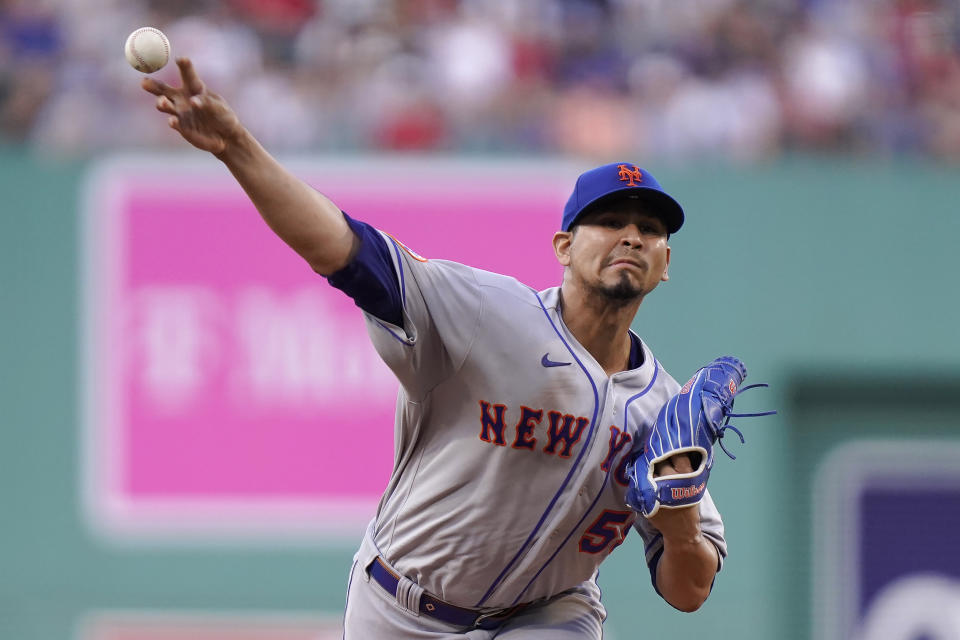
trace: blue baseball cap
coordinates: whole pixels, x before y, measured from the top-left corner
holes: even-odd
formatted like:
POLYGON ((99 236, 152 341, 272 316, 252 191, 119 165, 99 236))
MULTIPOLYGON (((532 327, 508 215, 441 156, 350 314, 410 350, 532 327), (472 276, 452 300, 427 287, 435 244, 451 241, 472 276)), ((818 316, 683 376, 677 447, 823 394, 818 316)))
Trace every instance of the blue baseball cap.
POLYGON ((562 231, 569 231, 576 223, 578 218, 591 207, 599 203, 626 197, 641 200, 655 214, 663 220, 670 235, 679 230, 684 221, 684 214, 680 205, 664 191, 652 174, 631 163, 610 163, 585 172, 578 177, 573 191, 564 208, 562 223, 562 231))

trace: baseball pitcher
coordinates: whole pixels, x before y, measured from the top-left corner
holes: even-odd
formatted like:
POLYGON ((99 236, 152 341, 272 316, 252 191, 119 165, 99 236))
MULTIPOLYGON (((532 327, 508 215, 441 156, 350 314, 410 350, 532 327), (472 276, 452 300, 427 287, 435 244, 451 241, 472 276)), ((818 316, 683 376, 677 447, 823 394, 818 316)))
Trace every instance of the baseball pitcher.
POLYGON ((706 600, 727 551, 722 521, 706 487, 714 459, 713 447, 723 435, 747 370, 737 358, 721 357, 702 368, 681 388, 629 326, 642 302, 669 275, 669 237, 684 224, 684 211, 648 172, 631 163, 607 164, 580 175, 560 219, 552 247, 565 272, 560 286, 538 292, 512 278, 448 261, 424 259, 394 238, 350 216, 278 164, 246 130, 224 100, 206 88, 188 59, 179 59, 182 88, 145 77, 141 86, 157 97, 156 106, 187 141, 224 162, 275 233, 363 310, 371 341, 401 383, 396 408, 394 469, 350 571, 345 617, 345 639, 600 639, 605 616, 596 579, 599 565, 634 528, 642 538, 653 588, 675 608, 692 612, 706 600))

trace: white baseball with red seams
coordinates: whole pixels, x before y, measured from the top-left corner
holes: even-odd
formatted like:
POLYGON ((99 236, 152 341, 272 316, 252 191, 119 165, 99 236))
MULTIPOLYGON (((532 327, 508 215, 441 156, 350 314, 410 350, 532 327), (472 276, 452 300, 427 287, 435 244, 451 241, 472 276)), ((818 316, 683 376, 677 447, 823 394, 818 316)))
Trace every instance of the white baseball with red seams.
POLYGON ((141 27, 132 32, 127 38, 124 50, 126 59, 132 67, 138 71, 146 73, 152 73, 164 67, 170 59, 170 45, 166 36, 158 29, 151 27, 141 27))

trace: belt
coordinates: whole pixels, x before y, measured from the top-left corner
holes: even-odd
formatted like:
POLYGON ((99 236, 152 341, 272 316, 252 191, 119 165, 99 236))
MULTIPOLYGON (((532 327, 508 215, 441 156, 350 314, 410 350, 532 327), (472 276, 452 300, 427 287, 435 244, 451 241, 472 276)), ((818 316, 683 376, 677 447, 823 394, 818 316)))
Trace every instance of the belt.
MULTIPOLYGON (((485 613, 481 613, 475 610, 459 607, 445 602, 424 591, 420 598, 419 612, 452 625, 467 628, 494 629, 499 626, 508 618, 527 606, 527 602, 506 609, 485 613)), ((378 556, 369 567, 369 575, 392 596, 396 597, 399 581, 400 579, 378 556)))

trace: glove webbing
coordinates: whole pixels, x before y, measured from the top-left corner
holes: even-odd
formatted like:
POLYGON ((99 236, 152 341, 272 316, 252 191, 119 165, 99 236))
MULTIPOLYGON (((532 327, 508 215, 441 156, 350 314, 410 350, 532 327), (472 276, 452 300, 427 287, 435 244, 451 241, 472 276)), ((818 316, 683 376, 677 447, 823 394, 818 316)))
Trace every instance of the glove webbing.
MULTIPOLYGON (((777 414, 776 410, 751 413, 727 413, 724 421, 717 430, 717 442, 726 455, 735 461, 736 458, 725 446, 722 441, 723 436, 726 429, 730 429, 738 435, 742 444, 745 443, 745 439, 741 431, 729 423, 730 417, 758 417, 777 414)), ((730 406, 732 409, 735 397, 748 390, 760 387, 768 387, 769 385, 765 383, 756 383, 740 388, 731 399, 730 406)))

